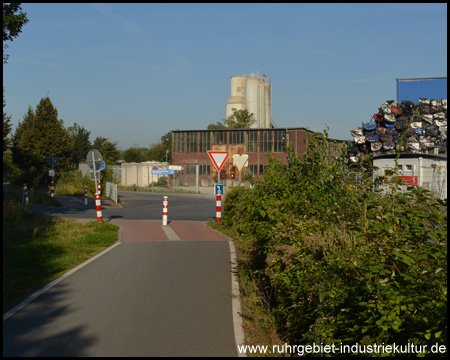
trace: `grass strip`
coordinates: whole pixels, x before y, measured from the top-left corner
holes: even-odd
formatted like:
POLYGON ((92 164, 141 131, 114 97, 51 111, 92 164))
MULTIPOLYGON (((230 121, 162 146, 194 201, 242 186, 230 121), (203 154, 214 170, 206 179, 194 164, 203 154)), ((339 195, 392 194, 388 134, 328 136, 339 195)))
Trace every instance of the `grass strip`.
POLYGON ((277 332, 277 327, 270 310, 270 305, 267 300, 267 294, 264 294, 264 290, 255 277, 248 263, 250 258, 246 255, 248 246, 238 235, 234 229, 226 227, 210 220, 207 225, 216 230, 233 239, 236 249, 238 261, 238 278, 242 311, 243 325, 245 336, 245 345, 268 345, 269 350, 266 354, 262 353, 248 353, 247 356, 252 357, 282 357, 286 355, 271 351, 274 345, 284 345, 277 332))
POLYGON ((31 214, 22 218, 10 219, 3 217, 3 309, 4 313, 32 293, 64 273, 85 261, 117 241, 119 227, 108 222, 98 223, 96 221, 80 222, 73 219, 53 218, 44 218, 36 217, 31 214))

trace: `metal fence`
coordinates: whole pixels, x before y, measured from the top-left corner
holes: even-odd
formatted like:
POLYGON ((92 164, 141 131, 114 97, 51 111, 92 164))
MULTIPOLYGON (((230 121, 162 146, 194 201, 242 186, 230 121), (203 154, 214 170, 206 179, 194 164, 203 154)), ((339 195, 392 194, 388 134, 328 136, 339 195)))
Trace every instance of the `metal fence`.
POLYGON ((107 182, 106 185, 106 196, 112 200, 117 204, 118 202, 118 197, 117 184, 111 183, 112 182, 107 182))

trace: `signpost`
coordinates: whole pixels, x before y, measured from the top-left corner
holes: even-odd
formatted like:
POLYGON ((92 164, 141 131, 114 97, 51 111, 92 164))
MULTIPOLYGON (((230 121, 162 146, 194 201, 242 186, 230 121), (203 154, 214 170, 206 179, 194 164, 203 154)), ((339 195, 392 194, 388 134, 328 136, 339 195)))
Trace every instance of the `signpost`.
POLYGON ((53 201, 54 197, 54 179, 55 173, 54 169, 56 165, 60 159, 60 157, 48 156, 46 159, 52 168, 51 172, 50 170, 48 175, 52 177, 51 186, 51 198, 53 201))
POLYGON ((98 150, 94 149, 93 149, 88 152, 87 157, 87 163, 88 165, 91 169, 91 180, 95 180, 95 184, 97 184, 100 179, 100 173, 99 171, 103 169, 102 166, 104 163, 102 155, 98 150), (92 179, 92 174, 94 178, 92 179), (98 177, 98 181, 97 180, 98 177))
POLYGON ((211 160, 216 168, 218 172, 218 183, 215 183, 216 205, 216 223, 221 223, 221 196, 223 193, 223 185, 220 181, 220 172, 222 168, 226 162, 228 158, 228 151, 223 151, 209 150, 207 152, 211 160))
POLYGON ((245 164, 247 163, 248 159, 248 155, 244 154, 242 155, 233 155, 233 161, 239 171, 239 182, 241 182, 241 171, 245 164))
POLYGON ((228 158, 228 152, 226 151, 221 151, 209 150, 207 152, 211 160, 216 168, 218 172, 218 183, 220 183, 220 172, 222 168, 226 162, 228 158))
MULTIPOLYGON (((98 150, 93 149, 88 152, 87 157, 87 163, 91 170, 91 181, 92 179, 92 174, 94 175, 94 179, 95 183, 93 184, 97 185, 100 180, 100 170, 104 167, 104 163, 102 155, 98 150), (98 177, 98 182, 97 180, 98 177)), ((100 194, 97 186, 97 191, 95 194, 95 199, 97 214, 97 219, 98 223, 102 223, 101 199, 100 194)))
POLYGON ((221 221, 221 212, 222 208, 221 201, 221 197, 223 193, 223 183, 215 183, 215 187, 216 203, 216 223, 220 223, 221 221))

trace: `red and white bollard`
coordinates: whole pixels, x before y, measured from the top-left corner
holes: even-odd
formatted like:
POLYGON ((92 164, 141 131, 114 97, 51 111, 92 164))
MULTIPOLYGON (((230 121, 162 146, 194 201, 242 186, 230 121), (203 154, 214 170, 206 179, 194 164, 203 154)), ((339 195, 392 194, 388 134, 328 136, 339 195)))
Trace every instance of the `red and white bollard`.
POLYGON ((27 204, 28 206, 28 191, 26 182, 23 186, 23 192, 22 201, 22 205, 23 209, 27 204))
POLYGON ((165 196, 163 198, 163 226, 167 226, 167 221, 168 203, 168 198, 169 197, 165 196))
POLYGON ((97 190, 100 195, 101 191, 101 183, 99 180, 98 185, 98 186, 97 190))
POLYGON ((220 223, 221 221, 221 212, 222 208, 221 203, 221 195, 216 195, 216 223, 220 223))
POLYGON ((95 198, 97 214, 97 219, 98 223, 102 223, 102 217, 101 204, 100 195, 98 192, 96 195, 95 193, 95 198))
POLYGON ((84 196, 85 201, 85 205, 88 205, 88 188, 89 187, 85 186, 85 198, 84 196))
POLYGON ((55 185, 53 181, 51 183, 51 200, 54 200, 54 185, 55 185))

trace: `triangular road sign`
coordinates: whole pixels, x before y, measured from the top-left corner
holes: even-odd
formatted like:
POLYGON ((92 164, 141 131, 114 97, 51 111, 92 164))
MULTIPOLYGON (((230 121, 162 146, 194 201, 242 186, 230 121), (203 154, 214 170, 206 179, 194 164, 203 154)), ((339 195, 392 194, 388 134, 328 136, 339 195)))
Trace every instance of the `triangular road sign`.
POLYGON ((227 160, 228 158, 228 152, 226 151, 221 151, 209 150, 207 152, 209 156, 216 168, 219 173, 227 160))
POLYGON ((233 155, 233 160, 240 172, 246 163, 248 159, 248 155, 233 155))

